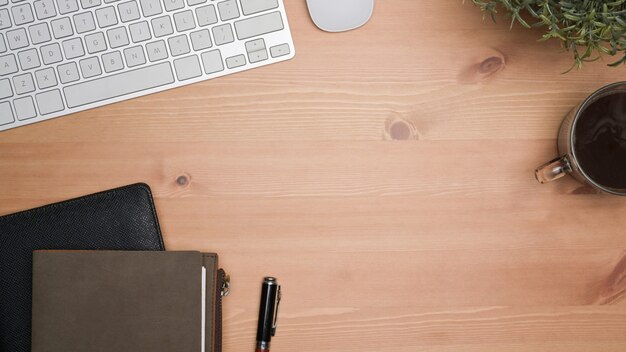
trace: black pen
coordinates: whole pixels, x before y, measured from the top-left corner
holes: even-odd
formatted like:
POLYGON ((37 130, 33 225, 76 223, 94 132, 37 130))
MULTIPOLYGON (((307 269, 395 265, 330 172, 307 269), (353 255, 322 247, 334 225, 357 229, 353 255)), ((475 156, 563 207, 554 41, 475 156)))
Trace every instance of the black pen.
POLYGON ((277 325, 278 309, 281 298, 281 288, 278 284, 276 278, 272 277, 265 277, 262 287, 257 334, 257 339, 256 352, 269 352, 271 337, 275 335, 277 325))

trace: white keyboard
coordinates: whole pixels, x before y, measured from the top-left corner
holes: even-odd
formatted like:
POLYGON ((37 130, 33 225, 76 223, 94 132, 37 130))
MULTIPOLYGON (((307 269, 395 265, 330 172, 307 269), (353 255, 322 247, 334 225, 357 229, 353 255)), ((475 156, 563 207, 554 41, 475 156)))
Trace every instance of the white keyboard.
POLYGON ((9 129, 153 93, 290 59, 294 56, 295 50, 282 0, 21 0, 0 0, 0 131, 9 129))

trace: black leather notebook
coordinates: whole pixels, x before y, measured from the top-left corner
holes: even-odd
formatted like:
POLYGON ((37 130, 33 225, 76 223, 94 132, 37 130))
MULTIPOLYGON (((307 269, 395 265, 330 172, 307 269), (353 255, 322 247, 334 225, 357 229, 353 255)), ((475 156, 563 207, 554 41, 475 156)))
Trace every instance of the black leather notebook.
POLYGON ((165 250, 150 189, 146 184, 136 184, 26 211, 0 217, 0 351, 15 352, 31 352, 32 254, 35 250, 165 250))

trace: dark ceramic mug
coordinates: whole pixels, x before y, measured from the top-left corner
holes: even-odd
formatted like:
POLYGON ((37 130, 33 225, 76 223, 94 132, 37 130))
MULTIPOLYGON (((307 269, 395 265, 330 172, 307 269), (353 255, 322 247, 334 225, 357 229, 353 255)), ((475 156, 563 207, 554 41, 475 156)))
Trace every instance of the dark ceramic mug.
POLYGON ((570 112, 562 123, 558 137, 558 151, 561 156, 536 169, 535 176, 539 182, 546 183, 570 174, 582 183, 609 194, 626 195, 626 82, 619 82, 604 87, 595 92, 570 112))

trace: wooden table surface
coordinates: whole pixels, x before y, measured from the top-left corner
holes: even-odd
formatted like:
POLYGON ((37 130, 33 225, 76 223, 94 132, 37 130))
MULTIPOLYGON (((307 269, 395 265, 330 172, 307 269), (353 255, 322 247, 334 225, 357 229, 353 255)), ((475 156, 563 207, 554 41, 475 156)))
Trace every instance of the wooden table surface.
POLYGON ((0 133, 0 215, 139 181, 148 183, 153 188, 167 249, 216 251, 233 279, 232 294, 225 302, 225 351, 253 351, 261 277, 272 273, 280 279, 284 292, 278 332, 272 351, 456 351, 533 352, 626 351, 626 200, 598 194, 568 178, 549 185, 539 185, 532 174, 535 167, 556 156, 555 138, 561 118, 584 97, 604 84, 626 78, 626 68, 610 69, 602 61, 563 76, 571 61, 555 42, 537 43, 540 32, 509 28, 507 20, 483 22, 479 11, 463 1, 378 0, 373 20, 362 29, 342 34, 327 34, 316 29, 308 17, 304 0, 285 0, 298 54, 292 61, 0 133))

